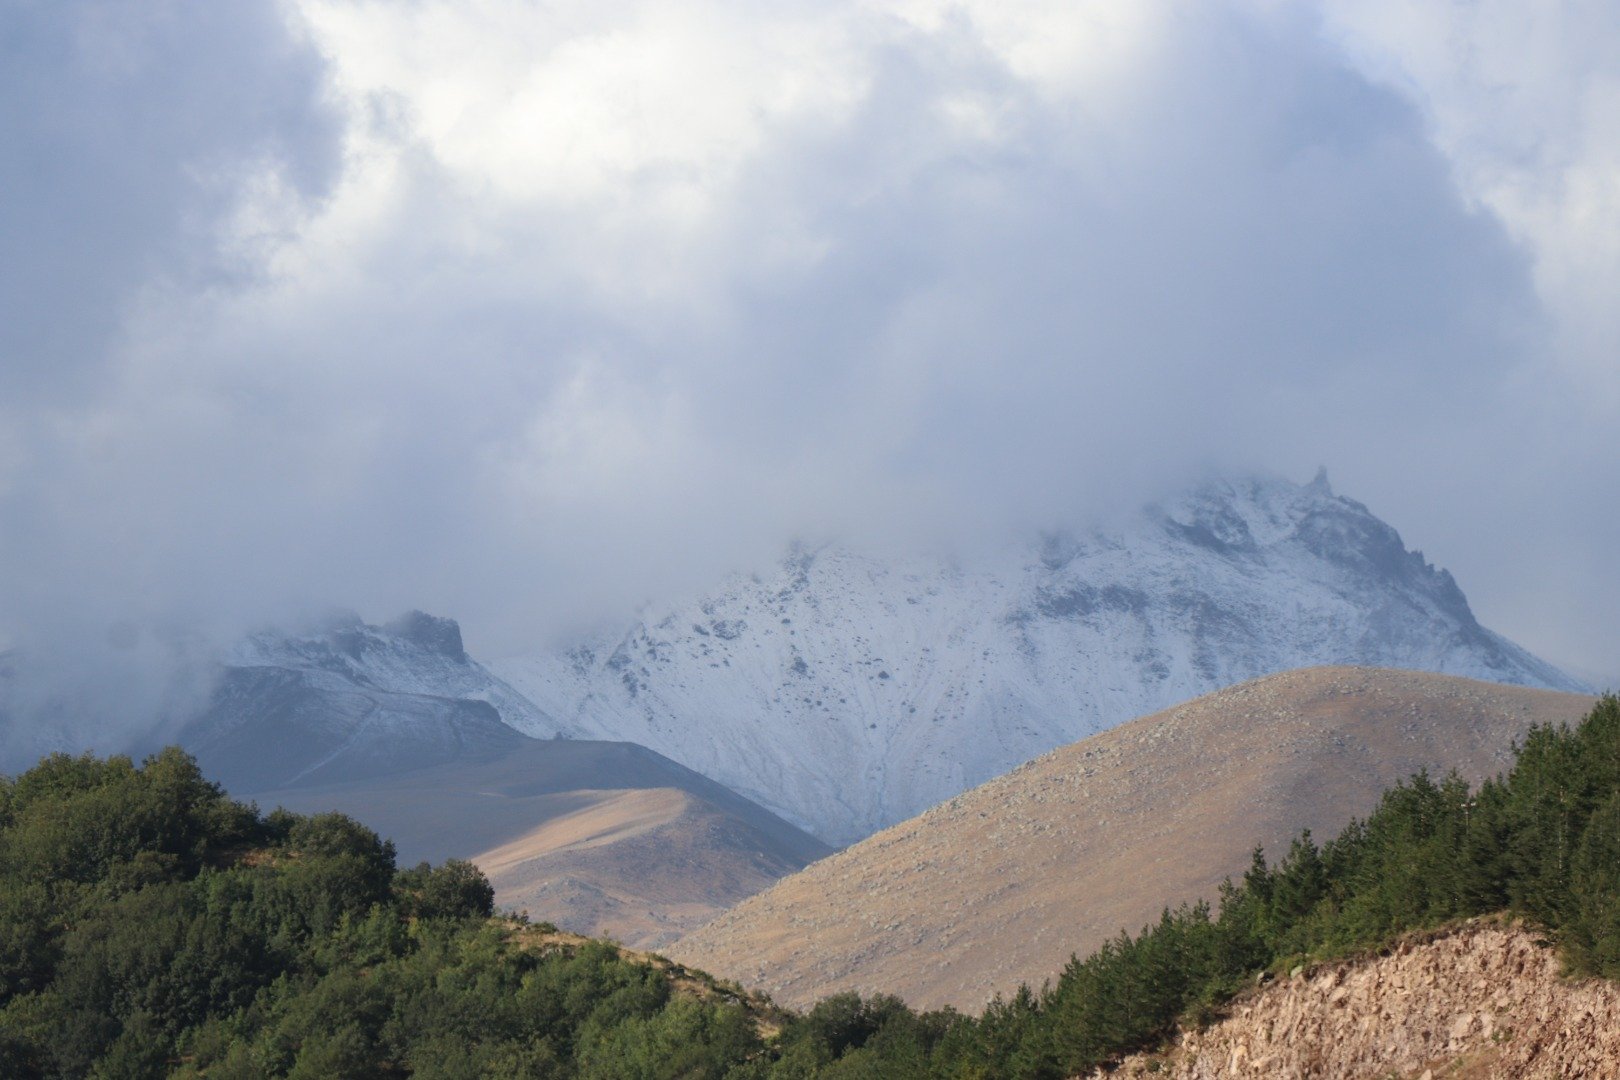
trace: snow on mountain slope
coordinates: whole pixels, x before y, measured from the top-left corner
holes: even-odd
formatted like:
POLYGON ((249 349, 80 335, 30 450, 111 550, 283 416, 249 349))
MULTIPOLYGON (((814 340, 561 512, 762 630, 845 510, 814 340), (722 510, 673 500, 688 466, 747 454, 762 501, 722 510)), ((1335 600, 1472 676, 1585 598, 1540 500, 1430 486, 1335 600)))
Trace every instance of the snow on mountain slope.
POLYGON ((551 720, 524 696, 465 653, 458 622, 414 610, 382 626, 371 626, 350 613, 333 617, 312 632, 299 635, 269 630, 249 637, 227 656, 225 663, 232 668, 275 667, 323 672, 350 683, 390 692, 489 702, 505 723, 542 736, 557 734, 551 720))
POLYGON ((1579 683, 1478 624, 1450 574, 1431 566, 1361 504, 1335 495, 1322 476, 1306 486, 1267 476, 1210 482, 1176 501, 1146 510, 1121 529, 1080 536, 1052 536, 964 564, 941 558, 877 559, 843 547, 796 550, 770 574, 734 578, 700 601, 652 611, 630 628, 551 653, 492 664, 497 673, 573 734, 641 743, 723 783, 837 844, 862 838, 1053 748, 1220 687, 1290 668, 1330 663, 1404 667, 1532 686, 1582 690, 1579 683))
POLYGON ((544 736, 559 733, 549 719, 516 691, 467 656, 455 621, 413 612, 383 627, 371 626, 352 616, 338 617, 308 633, 260 632, 239 645, 226 658, 206 709, 163 736, 194 752, 207 773, 240 794, 280 787, 335 782, 499 754, 527 742, 513 727, 544 736))

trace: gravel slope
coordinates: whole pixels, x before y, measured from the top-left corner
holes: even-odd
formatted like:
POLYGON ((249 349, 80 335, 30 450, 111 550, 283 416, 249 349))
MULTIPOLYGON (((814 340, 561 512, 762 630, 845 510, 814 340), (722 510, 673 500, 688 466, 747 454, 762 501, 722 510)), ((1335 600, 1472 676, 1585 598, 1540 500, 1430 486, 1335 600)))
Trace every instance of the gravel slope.
POLYGON ((1153 1077, 1157 1080, 1223 1080, 1235 1076, 1278 1078, 1397 1077, 1418 1080, 1527 1080, 1612 1077, 1620 1073, 1620 986, 1601 980, 1565 980, 1555 950, 1524 926, 1481 920, 1449 932, 1411 937, 1383 955, 1323 966, 1268 986, 1233 1005, 1227 1018, 1200 1032, 1186 1033, 1168 1053, 1129 1057, 1110 1077, 1153 1077))

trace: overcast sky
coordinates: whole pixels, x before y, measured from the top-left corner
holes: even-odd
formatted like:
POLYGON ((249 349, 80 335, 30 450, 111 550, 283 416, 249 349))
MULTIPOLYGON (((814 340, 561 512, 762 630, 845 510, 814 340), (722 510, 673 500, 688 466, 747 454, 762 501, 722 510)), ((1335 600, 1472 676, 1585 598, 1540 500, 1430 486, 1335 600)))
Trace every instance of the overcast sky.
POLYGON ((751 4, 670 0, 165 0, 0 0, 0 635, 79 638, 117 624, 235 627, 337 604, 380 618, 412 606, 460 616, 483 655, 521 650, 569 619, 766 557, 792 534, 1074 523, 1219 468, 1262 468, 1304 480, 1319 466, 1458 578, 1485 623, 1588 678, 1620 677, 1620 5, 1607 0, 1398 3, 1381 0, 774 0, 751 4))

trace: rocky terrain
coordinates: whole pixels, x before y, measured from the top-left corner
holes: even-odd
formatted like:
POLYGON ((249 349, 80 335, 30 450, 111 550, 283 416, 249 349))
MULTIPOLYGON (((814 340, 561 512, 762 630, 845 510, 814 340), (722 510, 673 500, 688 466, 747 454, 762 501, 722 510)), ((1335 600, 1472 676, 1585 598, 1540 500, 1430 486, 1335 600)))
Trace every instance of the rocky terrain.
POLYGON ((1213 897, 1222 878, 1242 872, 1256 843, 1278 854, 1302 827, 1324 838, 1374 807, 1382 791, 1420 769, 1457 770, 1472 781, 1497 772, 1508 759, 1514 739, 1534 722, 1575 722, 1592 706, 1590 697, 1407 671, 1330 667, 1290 672, 1244 683, 1067 746, 822 861, 737 906, 667 950, 677 960, 766 991, 788 1005, 803 1006, 839 990, 897 993, 915 1007, 955 1006, 975 1012, 992 996, 1053 977, 1072 953, 1085 954, 1121 929, 1138 930, 1168 904, 1213 897))
POLYGON ((1525 926, 1480 920, 1450 932, 1412 937, 1381 955, 1299 971, 1235 1002, 1224 1019, 1204 1030, 1184 1032, 1167 1052, 1130 1057, 1108 1076, 1188 1080, 1225 1080, 1230 1077, 1305 1078, 1395 1077, 1414 1080, 1515 1080, 1612 1077, 1620 1073, 1620 986, 1601 980, 1563 979, 1556 951, 1525 926))
POLYGON ((836 845, 858 840, 1056 747, 1203 693, 1276 671, 1321 664, 1356 664, 1418 669, 1528 686, 1581 689, 1578 683, 1480 625, 1452 576, 1406 548, 1397 532, 1358 502, 1334 494, 1324 477, 1304 486, 1268 476, 1215 481, 1109 528, 1081 535, 1051 534, 953 558, 879 555, 836 545, 798 549, 770 572, 734 577, 693 602, 649 608, 641 619, 559 649, 496 662, 492 670, 531 699, 545 717, 536 735, 558 730, 646 745, 725 784, 836 845))
POLYGON ((497 904, 578 933, 610 937, 641 948, 656 948, 831 851, 825 845, 760 807, 651 751, 629 744, 566 740, 532 740, 518 735, 519 742, 488 755, 384 776, 260 792, 257 801, 309 813, 336 810, 352 815, 395 842, 402 865, 458 857, 477 862, 495 886, 497 904))

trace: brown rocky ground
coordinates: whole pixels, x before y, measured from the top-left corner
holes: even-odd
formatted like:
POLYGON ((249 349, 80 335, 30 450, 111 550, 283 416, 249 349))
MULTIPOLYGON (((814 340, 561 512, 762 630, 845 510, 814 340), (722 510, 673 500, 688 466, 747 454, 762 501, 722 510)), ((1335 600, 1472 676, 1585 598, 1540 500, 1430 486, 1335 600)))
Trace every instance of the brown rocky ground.
POLYGON ((1087 953, 1122 928, 1137 931, 1168 904, 1213 897, 1221 879, 1242 872, 1257 842, 1278 853, 1302 827, 1324 838, 1374 807, 1381 791, 1424 767, 1437 773, 1454 768, 1473 781, 1501 770, 1515 738, 1534 722, 1574 722, 1590 708, 1593 698, 1406 671, 1336 667, 1289 672, 1241 684, 1060 749, 790 876, 665 949, 674 959, 770 993, 782 1003, 801 1007, 845 989, 899 994, 916 1007, 951 1005, 976 1012, 991 996, 1054 977, 1072 953, 1087 953))
POLYGON ((1600 980, 1574 981, 1561 977, 1557 953, 1525 926, 1478 920, 1451 932, 1410 938, 1381 956, 1326 965, 1267 986, 1231 1006, 1228 1017, 1201 1031, 1185 1033, 1166 1053, 1130 1057, 1109 1076, 1178 1080, 1225 1080, 1230 1077, 1461 1080, 1541 1080, 1545 1078, 1609 1078, 1620 1076, 1620 986, 1600 980))
POLYGON ((470 859, 482 868, 496 888, 496 904, 584 935, 612 938, 637 948, 657 948, 830 851, 824 844, 753 803, 645 748, 625 743, 526 740, 518 747, 492 757, 337 784, 256 794, 259 804, 309 812, 346 812, 397 843, 401 865, 456 857, 470 859))

